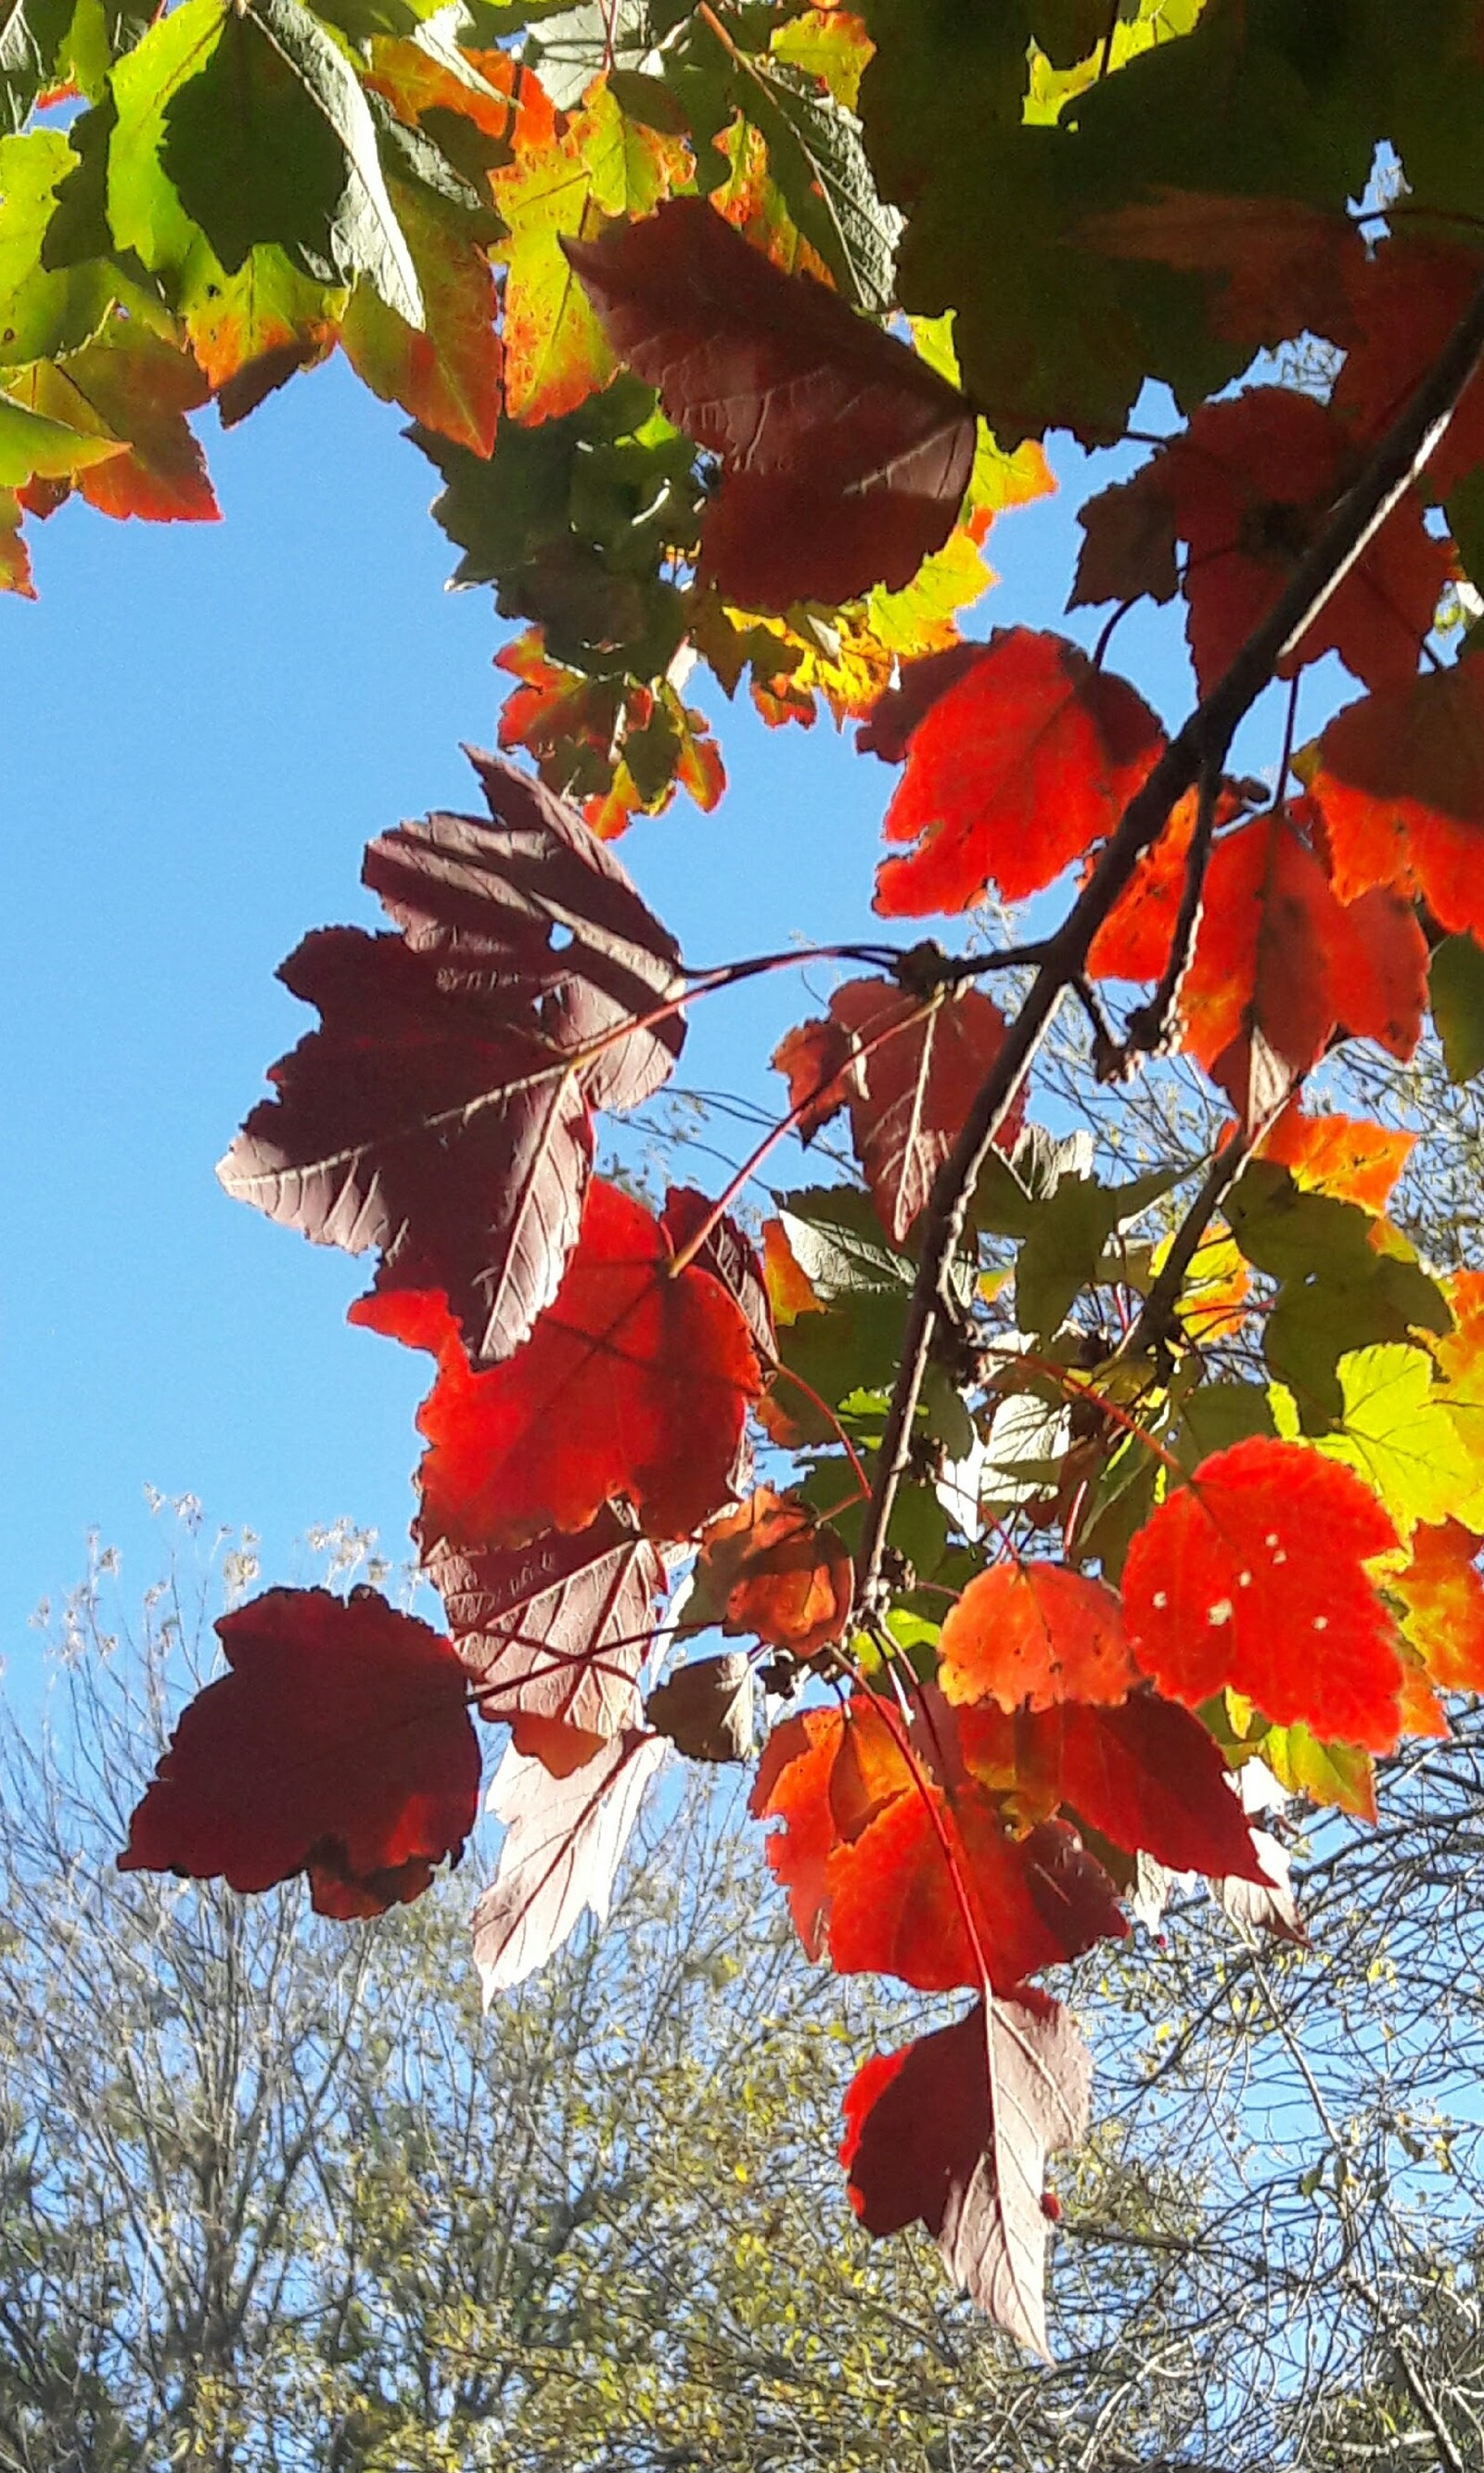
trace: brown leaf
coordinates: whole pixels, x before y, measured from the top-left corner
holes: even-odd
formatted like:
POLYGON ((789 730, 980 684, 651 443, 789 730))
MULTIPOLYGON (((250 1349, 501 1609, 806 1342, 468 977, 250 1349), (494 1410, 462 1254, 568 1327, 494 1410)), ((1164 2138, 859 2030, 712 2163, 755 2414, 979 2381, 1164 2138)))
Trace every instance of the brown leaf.
POLYGON ((647 1722, 689 1759, 718 1764, 747 1761, 753 1749, 754 1695, 751 1661, 744 1652, 730 1652, 688 1663, 648 1695, 645 1711, 647 1722))

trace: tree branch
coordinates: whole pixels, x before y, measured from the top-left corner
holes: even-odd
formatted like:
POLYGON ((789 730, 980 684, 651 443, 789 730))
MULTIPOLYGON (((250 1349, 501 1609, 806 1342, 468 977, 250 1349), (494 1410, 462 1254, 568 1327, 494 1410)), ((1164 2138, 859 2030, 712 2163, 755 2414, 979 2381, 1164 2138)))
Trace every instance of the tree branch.
POLYGON ((921 1260, 857 1558, 860 1603, 869 1614, 881 1596, 881 1562, 931 1347, 944 1310, 944 1276, 961 1236, 969 1199, 1013 1100, 1066 991, 1083 972, 1093 938, 1179 799, 1208 769, 1220 773, 1235 729, 1271 680, 1281 660, 1296 647, 1440 443, 1484 348, 1484 289, 1481 284, 1432 368, 1376 447, 1271 610, 1250 636, 1211 692, 1198 703, 1122 814, 1078 900, 1047 946, 1037 977, 938 1177, 923 1218, 921 1260))

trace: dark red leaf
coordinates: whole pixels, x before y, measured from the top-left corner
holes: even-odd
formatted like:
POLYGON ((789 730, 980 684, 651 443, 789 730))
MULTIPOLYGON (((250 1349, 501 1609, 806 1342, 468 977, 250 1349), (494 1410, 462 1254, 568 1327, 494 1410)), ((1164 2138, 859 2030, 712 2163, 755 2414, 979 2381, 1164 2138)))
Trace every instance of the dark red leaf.
POLYGON ((845 2098, 846 2134, 840 2152, 854 2211, 869 2232, 885 2237, 920 2220, 934 2238, 955 2280, 997 2325, 1042 2355, 1047 2351, 1043 2292, 1048 2230, 1041 2203, 1047 2156, 1076 2145, 1087 2131, 1090 2060, 1070 2016, 1055 2004, 996 2000, 894 2054, 874 2056, 857 2075, 845 2098))
MULTIPOLYGON (((991 999, 967 986, 924 999, 883 978, 848 981, 831 995, 828 1021, 806 1023, 789 1034, 771 1061, 787 1075, 793 1104, 819 1092, 800 1129, 816 1131, 842 1102, 850 1107, 853 1144, 884 1229, 898 1245, 926 1205, 936 1176, 1004 1042, 1005 1019, 991 999), (836 1075, 820 1091, 824 1076, 836 1075)), ((1017 1099, 996 1138, 1002 1149, 1011 1150, 1023 1123, 1023 1104, 1017 1099)))
POLYGON ((626 875, 570 808, 511 767, 476 758, 494 822, 438 815, 371 844, 364 873, 403 932, 397 939, 341 927, 310 936, 279 972, 292 991, 319 1007, 324 1023, 272 1070, 276 1095, 254 1109, 219 1172, 227 1189, 322 1243, 382 1251, 379 1289, 443 1289, 477 1361, 495 1361, 518 1346, 556 1293, 578 1227, 593 1145, 589 1105, 627 1106, 652 1093, 668 1071, 684 1031, 679 1014, 644 1030, 627 1026, 671 1000, 679 986, 677 950, 640 901, 626 875))
POLYGON ((450 1644, 368 1589, 343 1600, 320 1590, 275 1589, 221 1619, 216 1627, 232 1671, 207 1687, 188 1705, 133 1819, 120 1869, 172 1870, 197 1878, 224 1877, 236 1890, 261 1890, 304 1869, 319 1911, 343 1916, 377 1912, 419 1896, 444 1856, 457 1862, 475 1814, 481 1757, 467 1704, 467 1676, 450 1644))
POLYGON ((1081 649, 1060 636, 1018 629, 996 633, 974 664, 933 704, 912 732, 903 777, 883 828, 888 841, 920 845, 905 856, 887 859, 878 871, 874 908, 886 916, 959 912, 972 905, 991 883, 1011 901, 1039 891, 1110 832, 1155 762, 1164 742, 1156 717, 1127 682, 1095 669, 1081 649))
POLYGON ((701 567, 728 600, 749 609, 784 610, 798 600, 838 605, 879 584, 901 588, 952 531, 972 468, 977 425, 967 400, 898 340, 851 312, 841 299, 804 274, 785 275, 751 247, 702 199, 674 199, 644 220, 617 227, 597 240, 562 244, 616 351, 658 391, 667 417, 720 461, 724 478, 705 525, 701 567))
POLYGON ((1183 1707, 1141 1690, 1113 1708, 1069 1704, 1059 1713, 1061 1775, 1065 1799, 1084 1821, 1129 1853, 1142 1850, 1174 1870, 1265 1881, 1249 1822, 1232 1787, 1220 1750, 1199 1721, 1183 1707))
MULTIPOLYGON (((1187 638, 1202 689, 1210 689, 1281 591, 1351 478, 1353 438, 1337 414, 1312 396, 1271 386, 1205 404, 1128 489, 1152 492, 1173 506, 1176 534, 1186 545, 1187 638)), ((1421 500, 1411 493, 1401 501, 1278 671, 1286 677, 1331 650, 1373 689, 1402 684, 1414 675, 1450 565, 1448 546, 1424 532, 1421 500)))
MULTIPOLYGON (((695 1266, 709 1273, 730 1294, 746 1320, 760 1365, 771 1365, 777 1358, 777 1340, 764 1266, 755 1248, 730 1214, 723 1214, 710 1228, 692 1258, 695 1266)), ((675 1188, 667 1192, 663 1219, 676 1254, 688 1250, 702 1226, 714 1218, 714 1201, 691 1188, 675 1188)))
MULTIPOLYGON (((1348 290, 1358 329, 1333 387, 1332 405, 1362 442, 1372 442, 1387 428, 1433 365, 1469 304, 1484 270, 1484 261, 1475 250, 1406 231, 1397 232, 1349 269, 1348 290)), ((1428 460, 1424 478, 1429 492, 1445 498, 1484 458, 1484 384, 1475 373, 1428 460)))
POLYGON ((1346 708, 1331 722, 1319 741, 1319 762, 1309 780, 1312 799, 1323 816, 1338 893, 1346 899, 1383 884, 1403 894, 1422 893, 1443 927, 1484 933, 1484 659, 1472 658, 1346 708))
POLYGON ((483 1374, 471 1368, 450 1318, 419 1295, 372 1294, 351 1309, 351 1319, 438 1354, 440 1374, 418 1420, 430 1445, 419 1469, 422 1547, 519 1548, 549 1529, 583 1531, 610 1500, 628 1499, 648 1535, 680 1540, 697 1529, 731 1494, 749 1403, 762 1382, 744 1316, 711 1274, 693 1267, 672 1276, 669 1230, 619 1188, 596 1178, 588 1186, 581 1235, 557 1297, 513 1359, 483 1374))

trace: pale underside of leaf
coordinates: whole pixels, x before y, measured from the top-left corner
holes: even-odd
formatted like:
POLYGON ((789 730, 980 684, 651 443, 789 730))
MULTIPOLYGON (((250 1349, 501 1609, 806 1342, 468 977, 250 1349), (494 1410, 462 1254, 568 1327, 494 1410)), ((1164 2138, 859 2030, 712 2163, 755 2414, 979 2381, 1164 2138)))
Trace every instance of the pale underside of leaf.
POLYGON ((633 1730, 612 1739, 593 1760, 562 1780, 509 1747, 488 1793, 487 1808, 508 1826, 496 1876, 476 1906, 472 1921, 473 1953, 485 2001, 525 1980, 563 1944, 586 1909, 606 1922, 616 1872, 649 1782, 670 1749, 662 1738, 633 1730))
POLYGON ((608 1738, 638 1725, 643 1714, 637 1680, 654 1641, 657 1598, 663 1584, 656 1549, 608 1510, 578 1538, 555 1533, 517 1552, 436 1550, 427 1569, 443 1600, 455 1646, 484 1691, 478 1705, 483 1716, 497 1720, 529 1714, 608 1738))
POLYGON ((984 2015, 984 2049, 990 2094, 991 2142, 965 2188, 950 2188, 939 2244, 950 2270, 993 2320, 1043 2357, 1048 2356, 1044 2295, 1047 2221, 1041 2203, 1046 2155, 1080 2142, 1088 2125, 1090 2058, 1070 2015, 1058 2005, 1044 2018, 1017 2002, 994 1998, 984 2015))

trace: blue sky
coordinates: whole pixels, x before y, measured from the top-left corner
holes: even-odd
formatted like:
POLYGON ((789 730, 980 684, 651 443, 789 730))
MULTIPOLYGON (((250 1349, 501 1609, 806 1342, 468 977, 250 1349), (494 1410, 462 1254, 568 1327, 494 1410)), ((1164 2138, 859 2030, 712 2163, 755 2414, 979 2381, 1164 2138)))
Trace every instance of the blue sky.
MULTIPOLYGON (((371 1267, 309 1245, 223 1196, 212 1169, 275 1059, 314 1019, 274 982, 275 966, 311 925, 373 917, 357 880, 363 842, 401 817, 470 800, 460 740, 492 742, 498 634, 489 594, 444 591, 453 554, 426 514, 436 476, 340 362, 294 383, 235 432, 206 438, 226 522, 214 527, 119 525, 71 504, 35 534, 39 604, 0 597, 8 782, 3 946, 6 1246, 0 1279, 0 1652, 18 1680, 40 1654, 28 1614, 80 1577, 90 1528, 123 1550, 126 1596, 161 1567, 143 1487, 200 1496, 208 1525, 247 1523, 262 1533, 265 1580, 311 1577, 298 1537, 344 1513, 403 1549, 425 1362, 343 1322, 371 1267)), ((693 962, 880 930, 868 907, 878 824, 894 777, 822 728, 774 733, 712 697, 733 786, 714 819, 684 803, 630 834, 623 854, 693 962)), ((1005 518, 991 546, 1004 580, 984 607, 983 622, 1058 625, 1088 479, 1067 449, 1060 498, 1005 518)), ((812 1004, 792 974, 697 1009, 681 1080, 763 1097, 769 1047, 812 1004)), ((1134 617, 1116 654, 1168 717, 1184 706, 1186 674, 1173 617, 1134 617)), ((1081 612, 1072 631, 1090 641, 1099 613, 1081 612)))

